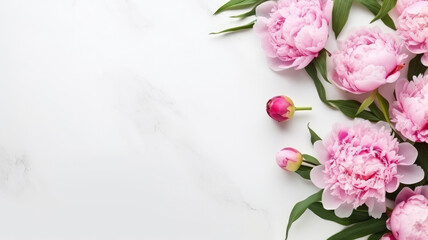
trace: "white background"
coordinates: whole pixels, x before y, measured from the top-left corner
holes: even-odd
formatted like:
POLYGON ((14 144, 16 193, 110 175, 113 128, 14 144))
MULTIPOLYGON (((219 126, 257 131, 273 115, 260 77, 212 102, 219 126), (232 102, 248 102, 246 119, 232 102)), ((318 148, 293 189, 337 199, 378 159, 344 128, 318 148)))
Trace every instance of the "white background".
MULTIPOLYGON (((0 239, 62 240, 99 239, 187 240, 212 239, 279 240, 284 238, 286 224, 293 205, 318 190, 311 183, 276 166, 273 155, 285 146, 295 147, 304 153, 313 154, 306 125, 311 121, 311 127, 324 137, 335 122, 346 121, 341 113, 329 109, 319 101, 313 83, 304 71, 285 71, 277 74, 269 69, 257 36, 251 31, 221 36, 212 36, 207 33, 250 21, 237 21, 227 17, 234 13, 211 15, 226 0, 172 0, 160 1, 138 0, 0 0, 0 239), (298 112, 290 122, 278 124, 265 114, 265 104, 269 98, 280 94, 289 95, 298 106, 313 106, 312 112, 298 112)), ((290 239, 325 239, 342 228, 337 224, 323 221, 308 211, 291 229, 290 239)), ((349 21, 340 37, 345 37, 353 27, 367 25, 373 15, 355 3, 349 21)), ((327 89, 330 98, 345 97, 329 85, 327 89)), ((334 52, 336 45, 332 34, 327 49, 334 52)))

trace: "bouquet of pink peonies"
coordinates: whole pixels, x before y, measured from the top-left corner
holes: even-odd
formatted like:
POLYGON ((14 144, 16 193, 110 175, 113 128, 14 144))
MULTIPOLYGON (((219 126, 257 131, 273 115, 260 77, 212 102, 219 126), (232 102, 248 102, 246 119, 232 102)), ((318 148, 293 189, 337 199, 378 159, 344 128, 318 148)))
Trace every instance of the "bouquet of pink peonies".
MULTIPOLYGON (((292 224, 308 209, 320 217, 347 226, 343 230, 332 236, 328 240, 347 240, 368 236, 369 240, 381 239, 410 240, 428 240, 428 75, 423 76, 428 67, 428 0, 356 0, 376 16, 372 21, 380 20, 390 28, 397 31, 393 34, 384 32, 377 28, 359 28, 340 43, 337 51, 331 53, 324 48, 329 37, 330 24, 337 38, 346 23, 353 1, 349 0, 231 0, 218 9, 217 13, 228 10, 248 8, 249 11, 233 17, 244 18, 255 16, 256 20, 244 25, 224 30, 217 33, 225 33, 252 28, 259 37, 270 67, 276 71, 287 69, 304 69, 313 81, 320 99, 333 110, 338 110, 353 120, 352 124, 336 124, 331 132, 322 139, 308 126, 316 156, 304 154, 293 148, 287 147, 277 152, 276 159, 279 166, 289 172, 295 172, 312 183, 321 190, 293 206, 286 229, 286 240, 292 224), (327 98, 323 82, 319 76, 346 92, 353 94, 367 93, 368 97, 362 101, 338 99, 332 100, 327 98), (378 88, 389 83, 395 83, 394 100, 389 102, 379 93, 378 88), (404 47, 414 55, 409 64, 406 78, 400 77, 407 55, 402 52, 404 47), (387 14, 394 8, 398 16, 395 21, 387 14), (327 58, 331 58, 332 66, 327 72, 327 58)), ((266 109, 269 116, 278 122, 290 120, 297 110, 310 110, 310 107, 296 107, 291 99, 285 96, 276 96, 268 101, 266 109)))

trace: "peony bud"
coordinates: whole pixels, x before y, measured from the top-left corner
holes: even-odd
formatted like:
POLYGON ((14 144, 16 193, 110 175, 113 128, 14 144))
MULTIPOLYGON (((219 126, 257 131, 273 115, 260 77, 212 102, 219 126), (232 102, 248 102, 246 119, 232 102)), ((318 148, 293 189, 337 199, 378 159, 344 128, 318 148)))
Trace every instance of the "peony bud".
POLYGON ((269 116, 273 119, 279 122, 286 121, 290 119, 294 114, 295 110, 310 110, 313 108, 309 107, 295 107, 293 102, 289 97, 285 96, 277 96, 272 98, 268 101, 266 106, 266 110, 269 116))
POLYGON ((291 148, 287 147, 289 148, 284 148, 277 153, 276 156, 276 161, 279 166, 283 169, 287 171, 296 172, 294 171, 298 170, 302 163, 303 159, 303 157, 301 153, 295 149, 291 148))

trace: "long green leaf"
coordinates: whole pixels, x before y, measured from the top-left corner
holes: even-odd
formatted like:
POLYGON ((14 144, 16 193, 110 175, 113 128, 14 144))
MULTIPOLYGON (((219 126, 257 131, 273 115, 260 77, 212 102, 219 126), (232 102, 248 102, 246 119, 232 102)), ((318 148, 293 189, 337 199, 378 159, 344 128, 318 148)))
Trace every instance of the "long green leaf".
MULTIPOLYGON (((376 16, 380 9, 381 9, 381 5, 375 0, 358 0, 358 2, 359 2, 363 5, 371 12, 376 16)), ((385 15, 385 16, 381 18, 381 19, 385 25, 394 30, 396 30, 395 24, 394 23, 392 19, 389 15, 385 15)))
POLYGON ((351 240, 366 236, 371 234, 380 232, 386 230, 386 221, 385 217, 380 219, 372 219, 362 222, 357 223, 343 230, 327 239, 328 240, 351 240))
POLYGON ((310 180, 310 172, 312 169, 311 167, 307 166, 301 165, 297 171, 296 169, 296 173, 300 175, 301 177, 305 179, 310 180))
POLYGON ((311 211, 321 218, 326 220, 335 222, 339 224, 347 226, 356 223, 360 222, 365 221, 371 218, 368 214, 369 213, 358 212, 360 211, 354 211, 350 217, 346 218, 340 218, 336 216, 333 210, 328 210, 324 209, 322 203, 318 202, 317 202, 310 205, 309 208, 311 211))
POLYGON ((352 119, 356 117, 365 119, 374 122, 376 122, 380 120, 375 114, 366 110, 363 111, 357 115, 356 116, 357 111, 360 106, 361 103, 357 101, 353 100, 330 100, 330 102, 336 106, 344 115, 352 119))
POLYGON ((383 121, 386 121, 385 117, 382 112, 377 106, 376 104, 371 104, 369 107, 369 108, 372 114, 373 113, 379 120, 383 121))
POLYGON ((320 73, 324 79, 326 81, 330 83, 327 76, 327 69, 326 65, 327 53, 326 49, 324 49, 320 51, 317 58, 315 60, 314 58, 314 63, 316 67, 316 68, 320 73))
POLYGON ((243 8, 250 7, 255 4, 256 4, 258 0, 230 0, 230 1, 221 6, 214 14, 217 14, 224 11, 229 10, 238 9, 243 8))
POLYGON ((420 55, 416 55, 409 63, 409 66, 407 75, 407 79, 410 81, 414 80, 413 79, 413 76, 417 76, 420 74, 424 74, 426 71, 428 67, 423 65, 421 62, 421 57, 424 55, 422 54, 418 54, 420 55))
POLYGON ((217 34, 233 32, 239 31, 247 29, 251 29, 254 25, 256 21, 255 20, 247 24, 240 26, 227 29, 223 30, 219 32, 214 32, 209 34, 217 34))
POLYGON ((321 140, 323 140, 309 127, 309 123, 307 126, 311 136, 311 142, 313 145, 316 141, 321 140))
POLYGON ((383 0, 381 8, 375 17, 371 22, 371 23, 377 20, 382 18, 387 15, 390 10, 396 5, 397 1, 398 0, 383 0))
POLYGON ((323 190, 320 190, 320 191, 310 196, 304 200, 297 203, 296 203, 291 212, 289 218, 286 233, 286 237, 285 239, 287 240, 288 236, 289 230, 294 222, 301 216, 312 203, 321 201, 322 194, 323 190))
POLYGON ((425 173, 425 178, 428 182, 428 144, 426 143, 415 143, 414 146, 418 151, 418 155, 417 158, 416 163, 421 166, 425 173))
POLYGON ((327 100, 326 93, 325 89, 323 85, 318 77, 318 74, 314 63, 312 61, 305 69, 306 71, 313 81, 316 87, 320 100, 326 104, 330 107, 334 108, 334 106, 327 100))
POLYGON ((356 115, 360 114, 360 113, 371 105, 374 101, 375 100, 377 91, 373 91, 361 104, 356 113, 356 115))
POLYGON ((320 163, 316 158, 312 156, 307 154, 304 154, 302 155, 304 160, 306 160, 306 161, 311 163, 315 165, 320 165, 320 163))
POLYGON ((381 112, 382 111, 387 122, 390 123, 389 116, 389 104, 387 100, 378 92, 377 93, 377 98, 381 108, 381 112))
POLYGON ((235 18, 243 18, 241 19, 252 16, 256 14, 256 8, 262 3, 266 1, 269 1, 267 0, 260 0, 256 3, 255 4, 251 10, 242 14, 237 15, 233 16, 230 17, 235 18))
POLYGON ((333 30, 335 33, 336 38, 338 37, 341 31, 345 25, 348 19, 350 11, 352 4, 353 0, 334 0, 333 4, 332 19, 332 26, 333 30))

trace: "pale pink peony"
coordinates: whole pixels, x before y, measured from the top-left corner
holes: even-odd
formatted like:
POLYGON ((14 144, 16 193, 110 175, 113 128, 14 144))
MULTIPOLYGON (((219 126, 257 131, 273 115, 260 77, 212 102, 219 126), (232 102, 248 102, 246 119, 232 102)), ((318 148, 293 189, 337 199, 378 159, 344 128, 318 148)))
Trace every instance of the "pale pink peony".
POLYGON ((287 147, 278 152, 276 156, 276 161, 279 166, 283 169, 287 171, 294 172, 299 169, 301 165, 303 160, 303 156, 300 152, 293 148, 287 147))
POLYGON ((423 186, 421 187, 416 187, 415 191, 413 191, 407 187, 402 190, 398 195, 396 199, 396 205, 390 217, 387 221, 387 226, 391 231, 395 238, 399 240, 428 240, 428 186, 423 186))
POLYGON ((398 143, 397 139, 392 136, 390 126, 384 122, 372 123, 366 120, 356 119, 352 127, 337 125, 329 136, 323 140, 315 142, 314 147, 321 165, 313 168, 310 174, 312 182, 318 187, 324 189, 322 198, 322 202, 325 209, 334 210, 338 217, 349 217, 353 210, 363 204, 367 205, 371 216, 378 218, 386 211, 385 200, 386 192, 394 192, 398 187, 400 183, 411 184, 420 181, 425 174, 419 166, 413 165, 419 152, 409 143, 398 143))
POLYGON ((410 82, 405 79, 400 79, 397 83, 395 89, 397 101, 393 102, 390 112, 391 120, 395 124, 395 129, 401 133, 405 137, 414 142, 428 142, 428 75, 424 77, 420 75, 410 82))
POLYGON ((416 54, 424 54, 421 59, 421 62, 426 66, 428 66, 428 1, 421 1, 413 4, 406 8, 402 13, 398 19, 397 26, 397 32, 401 38, 405 41, 405 44, 409 51, 416 54))
POLYGON ((404 10, 408 7, 412 5, 417 2, 424 1, 428 1, 426 0, 397 0, 396 6, 395 7, 398 14, 399 15, 401 15, 404 10))
POLYGON ((290 68, 301 69, 307 66, 318 54, 325 46, 328 36, 328 26, 331 18, 332 0, 278 0, 278 2, 268 1, 258 6, 256 10, 257 21, 254 26, 255 32, 259 34, 261 38, 262 46, 268 57, 271 68, 276 71, 290 68))
POLYGON ((408 56, 401 53, 402 45, 396 40, 392 34, 384 33, 377 28, 371 29, 362 28, 350 35, 347 40, 339 45, 339 50, 335 52, 332 56, 334 67, 332 74, 332 80, 338 87, 346 91, 356 94, 360 94, 372 91, 387 83, 391 83, 397 80, 400 74, 399 70, 404 66, 403 61, 408 56))

